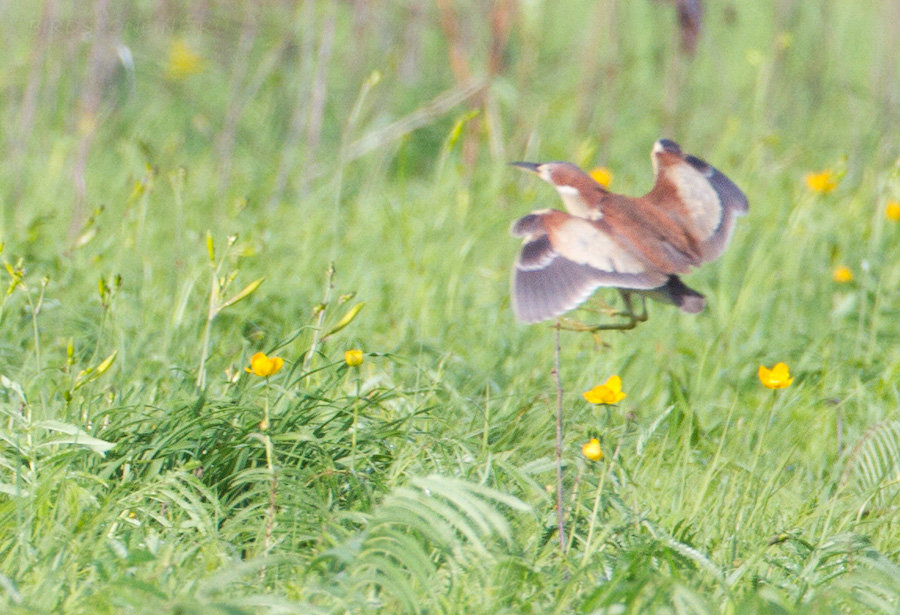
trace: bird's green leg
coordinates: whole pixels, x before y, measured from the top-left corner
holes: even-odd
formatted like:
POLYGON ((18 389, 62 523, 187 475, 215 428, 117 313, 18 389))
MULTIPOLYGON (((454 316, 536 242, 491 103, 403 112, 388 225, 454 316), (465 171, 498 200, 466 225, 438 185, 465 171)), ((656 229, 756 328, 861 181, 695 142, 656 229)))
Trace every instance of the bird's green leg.
POLYGON ((635 321, 635 327, 637 322, 646 322, 649 318, 646 306, 646 299, 643 295, 641 298, 642 306, 642 311, 639 315, 634 312, 631 300, 631 293, 623 289, 619 289, 625 306, 625 311, 616 313, 615 315, 628 318, 631 321, 635 321))
POLYGON ((635 328, 639 322, 644 322, 648 320, 648 313, 646 307, 646 300, 642 296, 642 310, 639 315, 634 312, 630 292, 620 289, 625 307, 625 311, 613 311, 609 306, 598 309, 586 309, 587 312, 602 313, 609 316, 625 318, 625 322, 594 324, 587 324, 568 318, 560 317, 554 327, 558 325, 561 329, 579 332, 588 332, 595 333, 599 331, 622 330, 630 330, 635 328))

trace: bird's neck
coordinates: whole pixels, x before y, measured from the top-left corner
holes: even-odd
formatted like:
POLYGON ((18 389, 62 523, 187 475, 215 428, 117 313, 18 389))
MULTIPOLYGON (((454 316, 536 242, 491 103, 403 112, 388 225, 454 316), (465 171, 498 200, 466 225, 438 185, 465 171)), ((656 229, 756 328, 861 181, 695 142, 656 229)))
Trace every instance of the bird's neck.
POLYGON ((574 216, 590 219, 598 219, 603 216, 600 207, 600 203, 604 195, 604 192, 599 192, 588 194, 574 187, 565 185, 555 186, 555 187, 567 211, 574 216))

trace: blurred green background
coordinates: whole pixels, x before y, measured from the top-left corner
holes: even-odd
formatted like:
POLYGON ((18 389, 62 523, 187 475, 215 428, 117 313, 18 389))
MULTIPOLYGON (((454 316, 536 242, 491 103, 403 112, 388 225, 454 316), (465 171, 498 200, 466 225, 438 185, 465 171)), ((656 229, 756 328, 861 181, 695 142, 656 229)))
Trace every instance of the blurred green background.
POLYGON ((297 1, 0 2, 0 138, 7 153, 0 168, 0 235, 8 284, 0 308, 0 608, 8 613, 560 612, 607 613, 895 613, 900 599, 897 532, 900 376, 900 2, 576 1, 297 1), (562 334, 567 552, 561 555, 555 536, 553 334, 549 326, 516 324, 509 305, 509 271, 518 248, 508 224, 531 209, 560 206, 551 188, 506 166, 509 161, 561 159, 612 171, 612 190, 638 196, 653 185, 649 151, 659 137, 670 138, 730 175, 751 204, 724 256, 687 280, 710 300, 697 317, 652 303, 650 322, 622 335, 562 334), (627 397, 615 407, 592 407, 580 393, 619 374, 627 397), (795 379, 786 390, 768 391, 756 372, 783 360, 795 379), (244 371, 256 351, 285 358, 284 369, 265 379, 244 371), (580 446, 593 436, 601 441, 602 461, 585 460, 580 446), (348 365, 344 352, 362 349, 363 365, 348 365), (819 172, 834 185, 816 188, 807 178, 819 172))

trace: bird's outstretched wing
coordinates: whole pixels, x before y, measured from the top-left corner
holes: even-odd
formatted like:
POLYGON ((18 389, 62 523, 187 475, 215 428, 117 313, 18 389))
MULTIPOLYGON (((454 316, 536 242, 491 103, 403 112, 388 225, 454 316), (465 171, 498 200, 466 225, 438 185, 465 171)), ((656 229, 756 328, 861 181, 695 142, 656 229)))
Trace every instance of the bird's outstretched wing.
POLYGON ((516 221, 511 228, 512 235, 525 238, 513 272, 513 307, 519 319, 529 323, 548 319, 573 309, 585 301, 599 287, 605 286, 632 289, 654 289, 666 283, 668 276, 652 267, 642 257, 631 252, 615 241, 603 228, 604 222, 587 220, 556 210, 542 210, 530 214, 516 221))
POLYGON ((653 206, 663 209, 695 239, 699 248, 700 262, 707 262, 715 259, 722 253, 732 234, 735 218, 745 215, 749 208, 746 196, 728 177, 704 161, 694 156, 684 154, 678 145, 671 141, 663 139, 656 142, 652 153, 656 172, 656 182, 652 190, 642 199, 653 206))

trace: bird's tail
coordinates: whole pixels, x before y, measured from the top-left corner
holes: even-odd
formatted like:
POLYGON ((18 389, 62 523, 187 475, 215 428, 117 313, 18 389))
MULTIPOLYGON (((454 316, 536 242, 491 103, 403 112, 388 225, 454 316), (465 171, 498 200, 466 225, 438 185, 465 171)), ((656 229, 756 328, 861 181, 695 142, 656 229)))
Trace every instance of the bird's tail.
POLYGON ((687 313, 699 313, 704 309, 706 301, 704 295, 686 286, 677 275, 670 275, 665 285, 649 291, 639 291, 651 298, 663 302, 672 304, 678 307, 683 311, 687 313))

